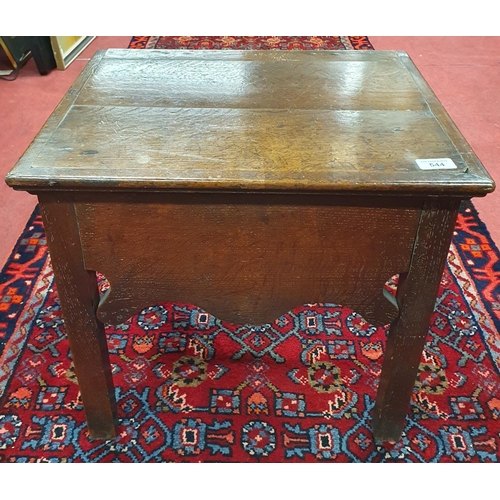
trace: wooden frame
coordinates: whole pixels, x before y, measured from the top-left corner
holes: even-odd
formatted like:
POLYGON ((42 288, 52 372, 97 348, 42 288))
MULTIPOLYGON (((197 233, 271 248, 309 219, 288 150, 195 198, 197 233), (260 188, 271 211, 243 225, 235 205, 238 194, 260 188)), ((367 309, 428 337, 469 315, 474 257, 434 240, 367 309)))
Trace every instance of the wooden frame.
POLYGON ((71 63, 91 42, 96 36, 51 36, 50 38, 57 66, 58 69, 63 70, 68 67, 71 63))

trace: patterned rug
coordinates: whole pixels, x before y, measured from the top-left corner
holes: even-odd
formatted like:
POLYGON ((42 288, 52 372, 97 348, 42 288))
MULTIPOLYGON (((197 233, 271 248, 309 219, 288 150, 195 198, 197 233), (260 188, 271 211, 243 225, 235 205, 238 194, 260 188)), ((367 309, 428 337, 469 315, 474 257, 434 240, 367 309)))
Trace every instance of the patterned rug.
MULTIPOLYGON (((441 285, 403 437, 392 449, 377 446, 372 440, 371 419, 387 334, 386 328, 375 328, 353 311, 333 304, 308 304, 289 312, 268 325, 237 327, 223 322, 190 304, 171 303, 152 305, 121 325, 106 328, 118 403, 119 438, 109 441, 89 440, 59 305, 40 215, 36 209, 0 276, 0 462, 414 462, 497 462, 500 452, 500 255, 472 204, 466 202, 461 208, 441 285)), ((315 48, 322 42, 325 48, 371 48, 367 37, 242 37, 135 37, 130 44, 135 47, 221 48, 244 47, 315 48)), ((103 292, 108 284, 101 277, 100 286, 103 292)))
POLYGON ((279 37, 275 36, 263 37, 252 36, 242 37, 225 36, 221 37, 184 36, 176 37, 143 37, 137 36, 132 38, 128 48, 141 49, 226 49, 249 50, 266 50, 270 49, 289 50, 374 50, 367 36, 355 37, 338 36, 334 37, 316 36, 297 36, 279 37))

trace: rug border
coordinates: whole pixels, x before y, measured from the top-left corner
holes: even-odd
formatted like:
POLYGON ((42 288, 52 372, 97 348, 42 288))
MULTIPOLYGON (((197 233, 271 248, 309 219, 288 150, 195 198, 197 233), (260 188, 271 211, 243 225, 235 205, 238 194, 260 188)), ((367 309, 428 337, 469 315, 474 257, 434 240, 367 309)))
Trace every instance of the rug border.
MULTIPOLYGON (((5 275, 9 265, 14 260, 14 256, 17 252, 18 247, 19 247, 24 235, 29 229, 30 226, 33 225, 36 219, 40 214, 38 202, 31 214, 20 235, 17 239, 11 251, 8 256, 7 260, 4 263, 0 271, 0 279, 5 275)), ((3 284, 0 280, 0 286, 3 284)))
MULTIPOLYGON (((478 231, 485 236, 487 240, 492 252, 496 254, 498 258, 498 263, 500 263, 500 249, 496 244, 491 235, 485 223, 481 218, 478 211, 471 200, 466 200, 462 202, 463 211, 468 208, 475 221, 477 221, 477 227, 478 231)), ((488 313, 492 319, 496 329, 500 332, 500 318, 499 314, 494 312, 493 305, 489 300, 485 300, 482 289, 479 289, 478 292, 488 313)), ((474 266, 470 265, 464 257, 461 251, 457 249, 462 261, 462 263, 470 276, 474 277, 475 275, 472 269, 474 266)), ((500 289, 499 291, 499 300, 500 298, 500 289)))

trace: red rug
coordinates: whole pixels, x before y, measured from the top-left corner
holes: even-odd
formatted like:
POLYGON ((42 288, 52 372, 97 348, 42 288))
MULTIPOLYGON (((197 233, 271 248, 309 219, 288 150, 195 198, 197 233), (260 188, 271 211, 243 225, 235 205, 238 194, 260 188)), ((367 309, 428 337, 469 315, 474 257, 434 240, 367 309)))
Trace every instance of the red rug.
MULTIPOLYGON (((500 441, 500 256, 471 203, 462 205, 443 278, 402 440, 391 450, 376 445, 372 440, 371 417, 386 339, 386 329, 370 326, 356 312, 330 304, 310 304, 294 309, 269 325, 234 327, 193 306, 176 303, 151 305, 122 325, 107 328, 120 419, 118 439, 106 442, 89 440, 59 306, 40 216, 36 210, 0 276, 0 462, 297 462, 498 462, 500 441)), ((134 37, 131 44, 160 47, 205 47, 234 37, 134 37)), ((356 38, 362 48, 370 48, 366 37, 286 37, 278 45, 283 48, 302 48, 313 39, 323 39, 327 47, 356 38)), ((274 37, 246 37, 230 44, 252 43, 267 48, 274 37)))
POLYGON ((273 49, 282 50, 359 50, 374 50, 368 38, 364 36, 358 37, 336 36, 331 37, 321 36, 294 36, 283 37, 271 36, 267 37, 247 36, 239 37, 227 36, 219 37, 213 36, 205 37, 201 36, 157 37, 143 37, 137 36, 132 38, 128 48, 141 49, 220 49, 259 50, 273 49))

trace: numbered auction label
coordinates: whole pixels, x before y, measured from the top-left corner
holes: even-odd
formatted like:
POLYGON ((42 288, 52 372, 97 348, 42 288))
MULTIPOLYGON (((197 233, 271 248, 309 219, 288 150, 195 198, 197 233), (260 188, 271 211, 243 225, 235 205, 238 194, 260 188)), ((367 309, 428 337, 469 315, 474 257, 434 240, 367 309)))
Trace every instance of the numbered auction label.
POLYGON ((457 169, 456 164, 449 158, 439 158, 437 159, 416 159, 415 161, 421 170, 430 170, 451 169, 457 169))

